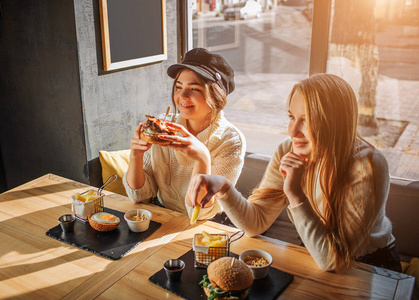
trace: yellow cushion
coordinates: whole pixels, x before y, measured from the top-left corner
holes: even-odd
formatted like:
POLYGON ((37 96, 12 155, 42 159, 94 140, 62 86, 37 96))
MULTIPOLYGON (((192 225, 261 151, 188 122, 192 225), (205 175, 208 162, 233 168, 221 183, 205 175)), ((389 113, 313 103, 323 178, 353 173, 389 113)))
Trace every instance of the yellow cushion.
POLYGON ((411 259, 410 263, 408 263, 402 262, 402 272, 408 275, 415 277, 415 286, 412 299, 419 299, 419 258, 416 258, 416 257, 411 259))
POLYGON ((118 178, 108 186, 104 189, 109 191, 124 195, 126 195, 126 192, 122 182, 122 178, 128 169, 129 161, 130 149, 126 150, 114 151, 99 151, 99 157, 102 168, 102 179, 104 183, 111 175, 117 174, 118 178))

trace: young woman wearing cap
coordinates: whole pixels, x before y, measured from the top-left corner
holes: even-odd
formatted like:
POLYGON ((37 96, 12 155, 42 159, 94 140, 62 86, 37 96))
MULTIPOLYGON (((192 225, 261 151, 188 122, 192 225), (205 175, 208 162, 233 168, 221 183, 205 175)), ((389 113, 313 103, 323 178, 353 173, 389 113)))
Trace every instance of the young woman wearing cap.
POLYGON ((400 263, 395 246, 389 219, 385 215, 385 208, 389 187, 389 175, 387 162, 381 153, 357 134, 357 123, 358 115, 356 98, 349 84, 337 76, 326 74, 317 74, 295 85, 290 94, 288 102, 289 123, 288 130, 290 137, 281 143, 269 164, 259 187, 255 189, 248 200, 244 199, 229 181, 221 176, 197 175, 192 179, 188 194, 194 204, 197 193, 204 186, 209 192, 202 200, 203 203, 218 193, 221 204, 233 223, 251 236, 261 234, 271 226, 279 215, 283 208, 287 208, 289 216, 296 228, 305 246, 321 269, 341 271, 350 267, 356 259, 371 264, 395 270, 401 271, 400 263))
MULTIPOLYGON (((179 130, 179 134, 175 136, 158 136, 174 143, 167 146, 151 145, 139 138, 139 134, 142 124, 138 125, 131 143, 131 151, 129 168, 123 179, 128 196, 133 202, 138 202, 153 198, 165 207, 192 215, 192 204, 189 199, 185 198, 190 179, 195 173, 223 175, 235 184, 243 166, 246 144, 243 134, 224 117, 223 110, 227 102, 226 96, 234 90, 234 72, 223 57, 201 48, 197 48, 187 52, 182 63, 173 65, 168 68, 168 75, 174 79, 172 94, 172 101, 179 112, 179 116, 175 123, 169 123, 179 130)), ((201 210, 199 219, 210 218, 222 210, 219 204, 213 197, 201 210)))

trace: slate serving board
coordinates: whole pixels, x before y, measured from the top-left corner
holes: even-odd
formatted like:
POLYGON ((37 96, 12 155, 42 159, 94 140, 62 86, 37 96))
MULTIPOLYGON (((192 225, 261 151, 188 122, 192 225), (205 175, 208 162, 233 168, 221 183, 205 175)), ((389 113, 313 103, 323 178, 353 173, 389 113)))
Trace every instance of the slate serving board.
MULTIPOLYGON (((203 277, 207 273, 205 269, 199 269, 194 267, 194 254, 192 249, 179 258, 185 262, 185 265, 180 282, 174 282, 168 281, 164 269, 162 269, 150 277, 149 280, 155 284, 185 299, 206 299, 207 297, 199 284, 203 277)), ((271 267, 268 275, 265 279, 254 280, 254 281, 249 291, 248 300, 256 299, 260 300, 275 299, 279 296, 292 281, 294 277, 294 275, 284 272, 275 268, 271 267)), ((238 255, 230 252, 230 256, 238 258, 238 255)))
POLYGON ((46 232, 46 235, 60 241, 105 257, 114 260, 120 259, 138 244, 144 240, 159 228, 162 224, 151 220, 149 229, 147 231, 138 233, 130 231, 127 223, 124 218, 124 213, 114 210, 108 208, 104 208, 104 211, 113 214, 119 218, 121 222, 117 228, 111 231, 105 232, 101 232, 97 231, 90 226, 88 222, 83 222, 76 219, 73 232, 69 233, 63 232, 59 224, 46 232))

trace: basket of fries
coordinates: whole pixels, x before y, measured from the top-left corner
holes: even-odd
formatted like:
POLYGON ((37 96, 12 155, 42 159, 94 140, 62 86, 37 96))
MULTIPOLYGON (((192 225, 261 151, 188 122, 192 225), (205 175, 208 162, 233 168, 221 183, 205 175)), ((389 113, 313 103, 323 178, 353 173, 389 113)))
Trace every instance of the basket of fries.
POLYGON ((195 234, 193 240, 194 260, 194 264, 195 268, 207 268, 209 264, 217 259, 225 256, 229 256, 230 250, 230 244, 235 241, 239 239, 244 235, 244 231, 239 231, 235 233, 230 237, 226 234, 210 234, 204 231, 200 234, 195 234))
POLYGON ((73 211, 76 217, 80 220, 84 222, 88 222, 88 215, 99 212, 103 211, 104 204, 103 201, 104 193, 100 193, 91 189, 82 193, 77 193, 71 196, 72 211, 73 211))
POLYGON ((103 199, 105 195, 103 192, 104 188, 111 183, 117 179, 117 175, 111 175, 101 187, 97 191, 90 189, 86 191, 81 193, 77 193, 71 196, 71 202, 72 210, 75 214, 76 218, 84 222, 88 222, 88 216, 93 213, 102 212, 104 208, 104 201, 103 199))

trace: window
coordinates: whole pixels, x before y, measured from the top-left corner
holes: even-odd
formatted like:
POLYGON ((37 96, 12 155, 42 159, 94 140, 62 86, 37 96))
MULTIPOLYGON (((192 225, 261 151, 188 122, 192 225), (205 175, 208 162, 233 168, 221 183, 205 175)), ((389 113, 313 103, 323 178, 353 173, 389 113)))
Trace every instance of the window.
POLYGON ((390 172, 392 176, 414 179, 419 179, 419 140, 418 136, 419 120, 419 103, 416 98, 419 91, 419 16, 419 1, 394 0, 390 1, 351 1, 335 0, 332 10, 327 72, 341 76, 349 82, 357 95, 360 116, 359 121, 359 131, 364 137, 382 151, 388 160, 390 172))
POLYGON ((309 73, 309 66, 311 31, 311 11, 304 2, 289 0, 287 5, 281 5, 276 1, 223 1, 218 1, 212 10, 210 4, 197 2, 192 18, 193 47, 203 47, 224 57, 235 70, 236 90, 228 96, 228 102, 225 112, 226 117, 242 131, 246 137, 248 144, 247 151, 261 154, 272 155, 281 141, 287 137, 287 130, 288 118, 286 111, 286 99, 294 84, 300 80, 306 78, 309 73))
POLYGON ((248 152, 272 155, 280 142, 287 137, 287 126, 286 99, 293 85, 311 73, 326 72, 341 76, 349 82, 357 94, 360 106, 360 133, 383 152, 389 162, 390 174, 399 177, 419 179, 419 142, 417 137, 419 125, 419 103, 416 99, 419 89, 419 66, 417 59, 419 52, 419 1, 394 0, 378 1, 360 1, 328 0, 316 1, 316 18, 313 24, 313 1, 302 0, 258 1, 240 1, 228 0, 190 1, 191 44, 187 47, 204 47, 225 57, 235 70, 236 91, 229 95, 224 115, 245 134, 248 144, 248 152), (246 2, 254 2, 261 12, 242 14, 246 2))

